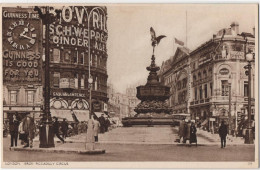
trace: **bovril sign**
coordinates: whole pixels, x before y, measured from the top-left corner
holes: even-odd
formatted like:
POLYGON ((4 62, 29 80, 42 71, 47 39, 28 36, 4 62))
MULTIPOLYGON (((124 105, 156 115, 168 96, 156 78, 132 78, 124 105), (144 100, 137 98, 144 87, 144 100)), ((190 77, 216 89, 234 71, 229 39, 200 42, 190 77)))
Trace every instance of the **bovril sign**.
POLYGON ((96 53, 92 51, 93 48, 101 53, 106 53, 107 30, 107 26, 106 21, 107 23, 106 9, 105 7, 85 6, 67 6, 62 8, 62 10, 60 18, 56 20, 55 24, 50 24, 50 37, 53 44, 64 46, 70 46, 86 48, 92 47, 91 52, 96 53))
POLYGON ((218 72, 222 75, 226 75, 229 74, 229 70, 227 68, 223 68, 218 72))

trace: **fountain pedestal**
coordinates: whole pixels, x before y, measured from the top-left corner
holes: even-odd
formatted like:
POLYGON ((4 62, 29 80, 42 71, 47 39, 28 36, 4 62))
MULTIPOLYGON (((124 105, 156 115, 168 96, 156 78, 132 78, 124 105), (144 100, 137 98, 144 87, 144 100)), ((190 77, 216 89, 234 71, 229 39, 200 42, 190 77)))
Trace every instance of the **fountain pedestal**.
POLYGON ((170 115, 171 110, 166 101, 170 96, 170 87, 164 85, 159 82, 159 78, 156 72, 160 70, 160 69, 155 63, 155 58, 153 54, 151 60, 151 65, 146 68, 150 72, 147 81, 146 85, 137 87, 137 98, 141 100, 141 101, 134 110, 137 114, 136 113, 135 117, 131 117, 123 118, 122 122, 124 126, 143 125, 153 126, 154 125, 173 125, 173 120, 171 114, 170 115))

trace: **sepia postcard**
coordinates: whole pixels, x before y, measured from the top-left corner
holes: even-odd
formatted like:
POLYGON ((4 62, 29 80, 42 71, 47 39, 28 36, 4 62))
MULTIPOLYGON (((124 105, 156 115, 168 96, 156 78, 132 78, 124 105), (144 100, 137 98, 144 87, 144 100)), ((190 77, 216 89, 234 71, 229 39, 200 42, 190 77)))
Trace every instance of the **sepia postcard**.
POLYGON ((129 168, 258 168, 258 163, 258 87, 258 66, 259 8, 258 3, 228 4, 151 4, 72 4, 2 4, 1 9, 1 86, 1 128, 2 168, 129 168))

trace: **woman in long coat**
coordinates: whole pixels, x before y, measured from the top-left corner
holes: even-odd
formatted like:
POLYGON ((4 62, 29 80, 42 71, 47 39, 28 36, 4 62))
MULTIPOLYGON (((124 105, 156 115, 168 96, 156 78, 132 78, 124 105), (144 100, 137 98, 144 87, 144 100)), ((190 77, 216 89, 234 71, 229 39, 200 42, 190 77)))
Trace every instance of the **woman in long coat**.
POLYGON ((13 118, 14 119, 10 120, 9 125, 9 129, 11 137, 11 147, 15 146, 16 148, 17 144, 18 133, 19 121, 17 119, 15 114, 14 113, 13 118))
POLYGON ((22 121, 23 125, 22 123, 22 130, 25 134, 26 135, 25 140, 24 142, 26 143, 24 147, 29 147, 29 145, 32 149, 33 144, 33 140, 35 136, 35 131, 36 127, 35 126, 34 119, 28 116, 26 116, 22 121))
POLYGON ((98 134, 100 126, 100 124, 96 117, 94 117, 94 122, 93 120, 94 124, 94 134, 95 142, 98 142, 98 134))
POLYGON ((185 133, 184 138, 184 142, 182 143, 186 143, 186 140, 190 140, 190 129, 191 125, 189 121, 188 123, 185 123, 185 128, 184 126, 185 130, 185 131, 184 135, 185 133))
POLYGON ((197 131, 194 123, 192 123, 190 129, 190 145, 192 143, 196 143, 196 147, 197 145, 197 140, 196 133, 197 131))
MULTIPOLYGON (((185 120, 182 120, 180 123, 179 127, 179 131, 178 134, 180 138, 178 139, 180 140, 179 143, 181 142, 181 137, 182 139, 185 135, 185 120)), ((183 140, 184 140, 184 139, 183 138, 183 140)))

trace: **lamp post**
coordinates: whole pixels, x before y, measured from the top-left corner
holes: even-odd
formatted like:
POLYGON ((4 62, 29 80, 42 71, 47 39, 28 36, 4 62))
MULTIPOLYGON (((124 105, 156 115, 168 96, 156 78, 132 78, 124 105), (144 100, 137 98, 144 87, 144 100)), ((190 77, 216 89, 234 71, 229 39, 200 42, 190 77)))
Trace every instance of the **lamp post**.
MULTIPOLYGON (((56 16, 50 12, 49 6, 39 8, 38 6, 35 6, 33 10, 38 12, 40 18, 42 19, 43 25, 45 25, 45 65, 44 72, 45 70, 44 97, 44 112, 45 114, 40 131, 40 143, 39 147, 42 148, 46 148, 55 147, 54 142, 54 136, 52 126, 52 122, 50 110, 50 81, 49 58, 49 24, 55 20, 56 16)), ((55 10, 55 11, 58 17, 61 11, 59 10, 55 10)))
POLYGON ((254 59, 254 55, 256 54, 253 53, 250 53, 246 54, 246 59, 248 63, 247 67, 248 69, 248 127, 246 131, 245 143, 247 144, 251 144, 255 143, 253 141, 253 137, 251 123, 251 71, 252 67, 251 63, 254 59))
MULTIPOLYGON (((91 44, 90 46, 91 40, 91 36, 92 35, 88 34, 89 42, 88 50, 89 66, 89 70, 88 68, 89 74, 88 82, 89 84, 89 115, 88 126, 86 142, 85 149, 88 151, 93 151, 95 150, 94 145, 95 144, 94 137, 93 121, 92 118, 92 91, 93 79, 91 75, 91 61, 93 61, 89 58, 91 58, 91 44)), ((90 32, 90 21, 93 11, 97 10, 101 10, 104 14, 104 11, 99 7, 95 7, 89 12, 87 20, 88 22, 88 29, 90 32)), ((87 13, 88 10, 84 7, 83 7, 87 13)))
POLYGON ((232 122, 231 115, 231 96, 232 98, 231 93, 231 83, 228 83, 229 93, 229 115, 228 113, 229 119, 229 135, 231 135, 231 131, 232 125, 231 127, 232 122))

